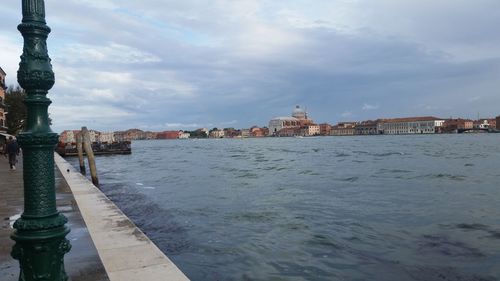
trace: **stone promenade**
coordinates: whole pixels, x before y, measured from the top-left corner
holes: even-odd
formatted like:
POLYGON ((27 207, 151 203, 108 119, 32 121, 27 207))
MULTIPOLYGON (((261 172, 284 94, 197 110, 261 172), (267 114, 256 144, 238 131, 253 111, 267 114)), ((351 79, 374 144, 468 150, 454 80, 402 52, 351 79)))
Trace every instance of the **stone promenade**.
MULTIPOLYGON (((69 225, 71 231, 68 237, 72 245, 72 249, 65 257, 65 265, 67 273, 72 281, 107 281, 109 280, 78 208, 75 202, 72 194, 65 181, 61 176, 58 169, 55 169, 56 181, 57 203, 58 208, 69 220, 69 225)), ((8 160, 2 155, 0 155, 0 268, 0 279, 3 281, 17 281, 19 276, 19 265, 18 261, 11 258, 10 253, 13 243, 10 237, 14 220, 22 213, 23 207, 23 192, 22 163, 18 163, 17 170, 13 171, 9 170, 8 160)))

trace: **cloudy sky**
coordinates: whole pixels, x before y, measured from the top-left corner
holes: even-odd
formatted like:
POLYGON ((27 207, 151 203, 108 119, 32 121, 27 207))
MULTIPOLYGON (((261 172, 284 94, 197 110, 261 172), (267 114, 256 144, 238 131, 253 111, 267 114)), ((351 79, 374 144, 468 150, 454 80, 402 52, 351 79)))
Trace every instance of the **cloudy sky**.
MULTIPOLYGON (((46 0, 47 23, 53 29, 48 41, 49 51, 56 76, 56 84, 48 96, 54 101, 50 108, 54 130, 75 129, 85 125, 100 130, 139 128, 147 130, 194 129, 200 127, 249 127, 253 125, 266 126, 269 119, 276 116, 288 116, 296 104, 306 107, 314 121, 331 123, 389 117, 427 115, 475 118, 500 115, 500 0, 286 0, 213 0, 46 0)), ((20 0, 4 0, 0 12, 0 65, 7 73, 7 84, 15 84, 22 39, 16 28, 21 19, 20 0)))

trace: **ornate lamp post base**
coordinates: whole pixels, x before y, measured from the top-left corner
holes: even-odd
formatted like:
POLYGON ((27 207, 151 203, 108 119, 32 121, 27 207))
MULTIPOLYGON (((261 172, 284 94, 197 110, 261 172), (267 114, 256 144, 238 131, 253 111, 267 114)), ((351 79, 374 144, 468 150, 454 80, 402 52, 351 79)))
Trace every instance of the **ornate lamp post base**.
POLYGON ((71 246, 69 242, 65 237, 69 232, 69 230, 65 225, 51 230, 25 231, 18 231, 10 237, 16 241, 11 254, 13 258, 19 260, 21 269, 19 281, 47 281, 51 280, 64 281, 68 280, 64 267, 64 255, 70 250, 71 246))
POLYGON ((66 225, 67 219, 57 211, 55 191, 54 160, 53 153, 58 140, 58 135, 50 130, 48 119, 48 107, 52 101, 45 96, 54 84, 55 80, 47 49, 46 41, 50 30, 45 21, 45 9, 43 0, 22 0, 22 7, 23 19, 18 28, 24 38, 24 46, 18 73, 18 83, 26 90, 27 96, 25 100, 27 111, 26 129, 18 136, 19 143, 23 150, 24 206, 24 212, 14 225, 15 230, 11 237, 16 243, 12 250, 11 256, 20 261, 20 281, 64 281, 68 279, 64 267, 64 255, 72 248, 66 237, 70 230, 66 225))

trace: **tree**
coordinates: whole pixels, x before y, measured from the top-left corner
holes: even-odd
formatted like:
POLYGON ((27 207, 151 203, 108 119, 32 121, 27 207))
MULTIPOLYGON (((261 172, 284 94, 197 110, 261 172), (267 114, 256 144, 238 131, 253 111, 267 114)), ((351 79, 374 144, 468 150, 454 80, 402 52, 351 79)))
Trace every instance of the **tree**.
POLYGON ((196 130, 192 131, 185 131, 190 134, 190 138, 206 138, 208 137, 205 131, 201 130, 196 130))
POLYGON ((8 134, 16 135, 23 130, 26 121, 27 115, 27 111, 24 102, 26 95, 25 90, 18 86, 14 88, 12 86, 7 89, 5 97, 5 103, 7 107, 7 113, 6 124, 8 128, 8 134))

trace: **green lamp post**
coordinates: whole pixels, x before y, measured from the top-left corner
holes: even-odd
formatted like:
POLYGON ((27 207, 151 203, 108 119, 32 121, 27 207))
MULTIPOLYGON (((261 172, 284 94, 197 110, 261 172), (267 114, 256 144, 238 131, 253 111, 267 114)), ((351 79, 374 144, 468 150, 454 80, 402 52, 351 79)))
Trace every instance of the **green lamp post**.
POLYGON ((56 206, 54 166, 54 148, 58 141, 58 135, 50 130, 48 119, 48 107, 52 101, 45 96, 54 84, 55 80, 47 49, 46 40, 50 31, 45 21, 45 9, 43 0, 22 0, 22 23, 17 27, 24 39, 24 46, 17 77, 19 83, 26 91, 27 120, 24 131, 18 135, 18 141, 23 151, 24 205, 24 212, 14 225, 15 230, 11 237, 16 242, 12 250, 12 257, 20 261, 20 281, 60 281, 68 279, 64 267, 64 256, 71 248, 69 241, 65 237, 70 231, 66 225, 67 219, 57 211, 56 206))

